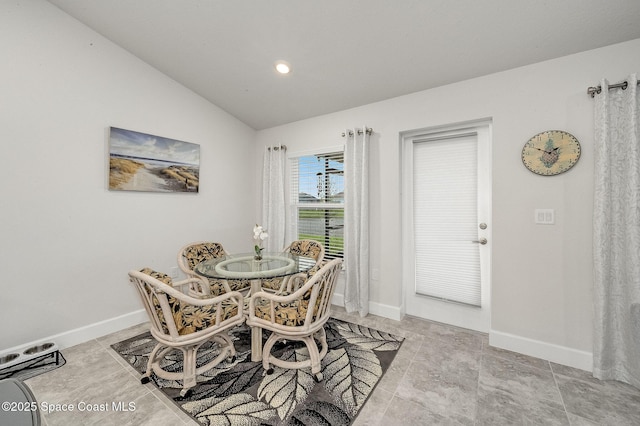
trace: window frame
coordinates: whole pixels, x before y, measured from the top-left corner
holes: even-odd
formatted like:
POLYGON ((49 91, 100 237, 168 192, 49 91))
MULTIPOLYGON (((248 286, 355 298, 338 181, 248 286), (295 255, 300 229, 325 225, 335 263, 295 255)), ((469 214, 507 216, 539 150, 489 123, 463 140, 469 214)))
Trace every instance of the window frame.
MULTIPOLYGON (((321 156, 329 154, 341 154, 344 162, 344 145, 325 147, 320 149, 294 152, 288 153, 287 164, 287 176, 288 188, 287 195, 288 215, 287 240, 292 241, 300 239, 301 231, 298 222, 299 212, 303 209, 336 210, 342 212, 343 218, 345 213, 345 204, 343 196, 341 202, 314 201, 304 202, 299 200, 300 186, 300 174, 297 172, 298 168, 297 162, 299 158, 311 156, 321 156)), ((325 259, 344 258, 344 238, 343 240, 341 254, 336 254, 331 248, 324 243, 329 236, 325 228, 325 241, 320 241, 325 248, 325 259)), ((343 190, 347 190, 345 181, 343 190)), ((344 177, 344 166, 342 173, 344 177)))

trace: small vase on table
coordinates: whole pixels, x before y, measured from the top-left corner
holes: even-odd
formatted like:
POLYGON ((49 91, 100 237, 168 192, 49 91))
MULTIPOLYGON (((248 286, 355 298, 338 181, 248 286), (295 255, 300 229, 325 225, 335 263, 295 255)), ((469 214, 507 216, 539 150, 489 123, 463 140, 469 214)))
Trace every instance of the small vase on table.
POLYGON ((268 233, 265 231, 261 225, 256 224, 254 228, 253 227, 255 245, 254 246, 255 255, 254 258, 256 260, 262 260, 262 253, 263 249, 262 244, 264 240, 268 237, 268 233))
POLYGON ((254 247, 255 253, 254 260, 258 260, 256 261, 262 260, 262 252, 263 248, 258 245, 255 245, 254 247))

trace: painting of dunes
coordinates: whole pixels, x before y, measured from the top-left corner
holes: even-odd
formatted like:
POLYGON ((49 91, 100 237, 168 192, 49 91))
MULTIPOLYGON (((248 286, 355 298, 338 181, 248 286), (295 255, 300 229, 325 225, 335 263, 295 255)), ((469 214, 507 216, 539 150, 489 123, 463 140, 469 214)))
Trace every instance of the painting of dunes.
POLYGON ((111 127, 109 138, 110 167, 109 172, 109 189, 127 191, 168 192, 199 192, 199 171, 200 145, 133 131, 111 127))

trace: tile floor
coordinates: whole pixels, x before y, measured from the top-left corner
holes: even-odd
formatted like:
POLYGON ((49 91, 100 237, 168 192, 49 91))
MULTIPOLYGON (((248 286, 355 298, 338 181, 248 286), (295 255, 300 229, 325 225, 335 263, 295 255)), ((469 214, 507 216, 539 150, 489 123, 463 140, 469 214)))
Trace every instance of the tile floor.
MULTIPOLYGON (((640 425, 640 390, 618 382, 604 382, 595 379, 587 372, 519 354, 490 347, 487 336, 483 334, 409 317, 396 321, 370 315, 364 318, 346 313, 343 309, 334 307, 333 316, 402 336, 406 339, 388 371, 383 377, 356 420, 354 425, 613 425, 640 425)), ((26 381, 40 403, 45 402, 57 410, 62 410, 70 403, 76 410, 45 413, 43 423, 48 426, 67 425, 198 425, 151 384, 141 385, 138 374, 110 348, 111 344, 146 331, 148 326, 143 324, 63 350, 67 365, 26 381), (113 411, 113 402, 131 410, 113 411), (110 411, 101 411, 106 405, 110 411)))

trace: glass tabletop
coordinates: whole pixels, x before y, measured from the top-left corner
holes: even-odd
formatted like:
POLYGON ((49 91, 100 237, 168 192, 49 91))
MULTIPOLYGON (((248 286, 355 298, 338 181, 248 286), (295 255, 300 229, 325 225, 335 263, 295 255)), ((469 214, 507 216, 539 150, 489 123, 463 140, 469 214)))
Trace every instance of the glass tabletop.
POLYGON ((287 276, 302 272, 306 272, 316 264, 316 260, 310 257, 300 256, 284 252, 268 252, 263 254, 261 260, 256 260, 254 253, 233 254, 204 261, 197 265, 193 270, 198 274, 209 278, 226 279, 257 279, 281 277, 287 276))

